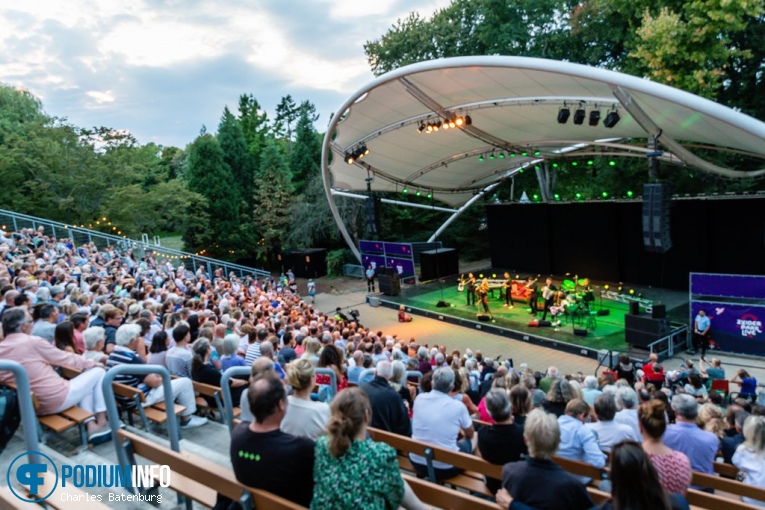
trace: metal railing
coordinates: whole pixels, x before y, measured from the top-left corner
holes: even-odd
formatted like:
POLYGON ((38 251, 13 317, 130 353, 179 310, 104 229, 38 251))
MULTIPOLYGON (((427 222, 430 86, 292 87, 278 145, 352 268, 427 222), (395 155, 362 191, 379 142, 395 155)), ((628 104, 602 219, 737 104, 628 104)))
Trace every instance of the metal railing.
POLYGON ((29 379, 26 371, 20 363, 9 360, 0 360, 0 372, 12 372, 14 376, 23 432, 28 460, 29 464, 35 464, 40 463, 40 459, 37 453, 39 448, 38 438, 37 434, 38 430, 38 421, 34 409, 29 379))
POLYGON ((675 328, 667 335, 647 345, 650 353, 655 353, 660 357, 670 358, 674 356, 675 351, 678 347, 681 350, 687 349, 689 345, 689 328, 685 325, 675 328), (666 345, 661 344, 666 343, 666 345))
POLYGON ((347 276, 359 278, 364 278, 364 267, 360 265, 350 264, 344 264, 343 269, 343 276, 347 276))
POLYGON ((23 228, 31 228, 36 229, 42 226, 46 235, 52 235, 58 239, 69 238, 74 245, 93 243, 101 250, 108 246, 112 246, 122 251, 132 249, 137 256, 141 257, 150 252, 157 254, 159 258, 172 263, 175 268, 182 263, 191 265, 191 269, 195 272, 199 266, 204 265, 209 275, 217 269, 222 269, 226 277, 232 272, 242 278, 249 275, 260 277, 270 277, 270 272, 233 263, 207 257, 196 254, 112 234, 102 232, 6 210, 0 209, 0 225, 5 230, 11 230, 17 232, 23 228))

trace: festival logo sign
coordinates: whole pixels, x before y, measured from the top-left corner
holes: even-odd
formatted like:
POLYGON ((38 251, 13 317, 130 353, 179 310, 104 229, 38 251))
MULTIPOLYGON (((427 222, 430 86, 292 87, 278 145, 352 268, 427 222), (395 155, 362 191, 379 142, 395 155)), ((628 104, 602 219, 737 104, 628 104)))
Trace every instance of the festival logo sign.
POLYGON ((763 328, 762 321, 755 315, 751 313, 746 313, 739 318, 736 323, 737 328, 740 330, 742 336, 752 339, 763 333, 763 328))

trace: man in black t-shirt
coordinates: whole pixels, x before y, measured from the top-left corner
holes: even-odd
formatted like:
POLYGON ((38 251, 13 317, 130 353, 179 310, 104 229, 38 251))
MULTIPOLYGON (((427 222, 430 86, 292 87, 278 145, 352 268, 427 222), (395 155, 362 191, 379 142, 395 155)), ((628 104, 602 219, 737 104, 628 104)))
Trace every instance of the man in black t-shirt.
POLYGON ((253 422, 243 422, 234 429, 231 439, 230 454, 234 473, 239 482, 254 488, 262 489, 304 506, 310 506, 313 489, 314 441, 307 438, 294 436, 280 431, 280 424, 285 414, 288 403, 286 391, 280 379, 272 374, 260 378, 252 383, 248 393, 250 409, 255 419, 253 422))

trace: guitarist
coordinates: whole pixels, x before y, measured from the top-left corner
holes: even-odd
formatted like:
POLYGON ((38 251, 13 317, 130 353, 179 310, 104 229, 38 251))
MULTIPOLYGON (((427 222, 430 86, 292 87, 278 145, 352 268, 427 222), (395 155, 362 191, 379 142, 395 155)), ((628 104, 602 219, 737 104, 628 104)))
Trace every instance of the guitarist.
POLYGON ((531 315, 536 316, 537 310, 537 304, 539 293, 537 284, 537 280, 529 276, 526 283, 525 287, 531 290, 531 293, 529 297, 529 302, 531 309, 531 315))
POLYGON ((476 279, 473 273, 469 273, 468 277, 467 286, 467 304, 468 306, 476 304, 476 279))
POLYGON ((503 285, 505 292, 505 303, 504 307, 509 307, 510 309, 514 308, 514 304, 512 296, 512 289, 513 283, 508 272, 505 272, 504 275, 505 281, 504 279, 503 285))

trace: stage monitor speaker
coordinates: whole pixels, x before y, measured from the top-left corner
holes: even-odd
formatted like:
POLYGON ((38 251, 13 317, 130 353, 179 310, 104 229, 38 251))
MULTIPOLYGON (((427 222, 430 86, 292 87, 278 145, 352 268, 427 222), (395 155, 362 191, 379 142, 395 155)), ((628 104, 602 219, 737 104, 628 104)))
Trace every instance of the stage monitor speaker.
POLYGON ((398 296, 400 292, 400 280, 399 275, 395 274, 391 276, 387 274, 381 274, 378 279, 378 283, 380 291, 385 295, 390 296, 398 296))
POLYGON ((664 304, 656 304, 658 305, 653 305, 652 310, 652 318, 657 319, 661 319, 666 318, 666 305, 664 304))
POLYGON ((643 195, 642 224, 644 247, 648 252, 666 253, 672 246, 670 223, 670 215, 672 191, 670 185, 658 183, 656 184, 644 184, 643 195))
POLYGON ((482 322, 486 322, 490 321, 490 315, 481 313, 478 313, 476 316, 477 320, 482 322))
POLYGON ((638 302, 634 301, 630 301, 629 306, 629 313, 630 315, 634 315, 636 316, 640 314, 640 307, 638 302))
POLYGON ((610 309, 601 309, 597 310, 597 316, 609 316, 610 314, 610 309))
POLYGON ((588 332, 588 330, 586 329, 578 328, 574 327, 573 331, 576 336, 587 336, 588 332))
POLYGON ((436 305, 437 307, 442 308, 446 307, 450 307, 450 303, 447 302, 443 300, 439 300, 436 305))
POLYGON ((657 340, 661 337, 654 333, 650 333, 632 330, 625 330, 625 341, 634 348, 649 349, 649 345, 657 340))
POLYGON ((625 329, 628 331, 634 331, 656 335, 656 339, 669 334, 669 322, 667 318, 657 319, 647 316, 643 316, 625 315, 625 329))
POLYGON ((425 251, 420 254, 421 281, 427 281, 434 280, 445 277, 459 274, 459 267, 458 250, 451 248, 440 248, 440 249, 425 251))

